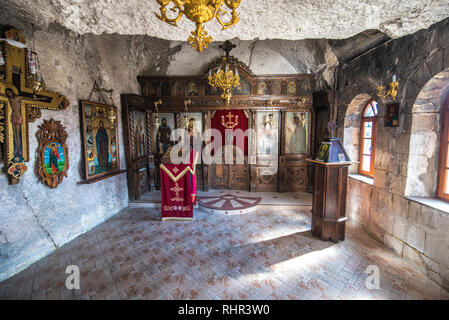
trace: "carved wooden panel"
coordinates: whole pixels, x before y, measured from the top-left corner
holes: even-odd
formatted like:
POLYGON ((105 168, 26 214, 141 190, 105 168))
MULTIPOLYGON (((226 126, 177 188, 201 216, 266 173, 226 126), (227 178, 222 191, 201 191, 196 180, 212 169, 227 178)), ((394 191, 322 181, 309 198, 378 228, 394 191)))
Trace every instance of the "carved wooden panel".
POLYGON ((155 155, 154 159, 155 171, 155 188, 158 190, 160 190, 161 185, 160 182, 160 168, 161 160, 162 156, 160 155, 155 155))
POLYGON ((196 178, 197 190, 201 190, 203 189, 204 181, 202 180, 204 180, 203 176, 204 177, 203 173, 202 166, 201 164, 197 164, 196 167, 196 178))
POLYGON ((256 191, 270 191, 274 192, 277 191, 278 187, 277 188, 278 180, 278 172, 279 171, 274 168, 268 167, 256 167, 256 175, 257 179, 256 186, 256 191))
POLYGON ((213 164, 209 166, 209 167, 211 171, 211 187, 214 188, 228 188, 229 184, 229 165, 219 164, 213 164))
POLYGON ((238 164, 234 165, 230 165, 230 186, 228 186, 232 189, 244 189, 248 190, 249 188, 249 165, 247 164, 238 164))
POLYGON ((301 190, 305 191, 307 187, 307 167, 305 166, 303 167, 295 167, 285 168, 285 172, 286 172, 285 176, 286 178, 284 182, 285 186, 286 189, 293 190, 301 190))
POLYGON ((302 156, 280 156, 280 178, 279 191, 283 192, 292 191, 306 191, 308 186, 308 176, 307 165, 302 156))
POLYGON ((141 195, 149 191, 150 191, 150 187, 149 180, 148 170, 144 169, 138 172, 138 191, 140 195, 141 195))

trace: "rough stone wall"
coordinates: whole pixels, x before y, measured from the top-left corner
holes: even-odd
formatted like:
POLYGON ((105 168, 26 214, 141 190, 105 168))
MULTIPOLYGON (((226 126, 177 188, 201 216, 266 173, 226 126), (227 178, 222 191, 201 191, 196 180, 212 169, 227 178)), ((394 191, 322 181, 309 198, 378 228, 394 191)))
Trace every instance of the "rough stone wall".
POLYGON ((449 67, 449 20, 447 19, 430 28, 399 39, 392 40, 350 62, 339 71, 338 82, 338 136, 344 139, 344 144, 349 144, 355 133, 350 130, 349 120, 345 119, 354 103, 363 108, 363 100, 373 97, 378 103, 379 114, 375 157, 374 186, 349 177, 347 204, 348 216, 375 237, 418 266, 424 272, 445 288, 449 288, 449 214, 430 208, 405 197, 416 192, 406 193, 406 184, 418 181, 428 189, 434 190, 435 162, 433 160, 438 153, 439 119, 437 113, 417 115, 418 111, 429 105, 429 101, 417 100, 418 95, 429 99, 441 101, 447 93, 445 81, 437 81, 422 92, 423 87, 436 75, 449 67), (385 102, 377 97, 376 85, 390 80, 394 68, 401 84, 397 100, 401 103, 399 128, 384 128, 385 102), (420 161, 429 167, 417 172, 410 164, 414 154, 425 153, 425 150, 432 150, 429 154, 430 161, 420 161), (411 136, 417 131, 431 131, 436 138, 416 140, 411 136), (359 100, 361 93, 364 99, 359 100))
MULTIPOLYGON (((65 111, 53 111, 43 110, 41 118, 30 124, 29 131, 31 161, 27 163, 30 169, 18 185, 9 186, 4 172, 0 173, 0 281, 6 279, 52 251, 107 219, 128 205, 126 173, 88 185, 78 183, 82 178, 82 164, 78 100, 88 98, 95 79, 100 79, 102 87, 114 89, 113 99, 118 109, 121 169, 127 168, 124 155, 120 93, 139 93, 139 86, 135 76, 139 74, 199 74, 209 62, 220 56, 219 43, 213 43, 211 47, 202 53, 197 53, 187 43, 163 40, 146 36, 126 36, 114 34, 92 35, 79 35, 54 23, 47 28, 35 30, 35 50, 39 55, 43 76, 49 90, 57 91, 67 96, 71 104, 65 111), (55 189, 50 189, 39 182, 34 172, 37 144, 35 134, 42 120, 51 118, 61 120, 69 135, 68 140, 70 167, 67 178, 55 189)), ((318 71, 319 85, 330 87, 336 59, 326 41, 304 41, 266 40, 243 41, 232 39, 239 46, 231 53, 250 66, 255 73, 262 74, 311 73, 318 71)), ((0 23, 13 25, 23 31, 30 47, 32 46, 32 32, 30 23, 14 15, 0 15, 0 23)))
MULTIPOLYGON (((416 100, 412 108, 412 123, 410 139, 410 153, 408 165, 408 172, 412 172, 415 174, 407 176, 406 191, 406 196, 432 196, 436 193, 437 185, 438 151, 436 147, 439 143, 441 116, 442 108, 449 92, 449 69, 446 69, 433 77, 427 82, 418 95, 416 100)), ((445 58, 449 59, 449 56, 445 58)))

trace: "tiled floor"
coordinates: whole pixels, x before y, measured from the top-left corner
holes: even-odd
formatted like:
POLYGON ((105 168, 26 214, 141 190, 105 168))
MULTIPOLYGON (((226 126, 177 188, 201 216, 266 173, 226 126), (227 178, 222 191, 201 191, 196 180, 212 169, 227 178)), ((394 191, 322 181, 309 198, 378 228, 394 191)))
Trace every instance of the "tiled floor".
MULTIPOLYGON (((292 206, 290 205, 301 206, 312 206, 312 194, 305 192, 287 192, 283 193, 271 192, 253 192, 238 190, 212 190, 212 189, 207 192, 202 191, 198 191, 198 196, 201 197, 202 195, 206 196, 217 195, 232 194, 237 196, 246 197, 262 197, 262 202, 261 200, 260 205, 273 205, 277 206, 281 205, 292 206)), ((138 200, 133 203, 161 203, 161 198, 160 191, 154 191, 147 193, 138 200)))
POLYGON ((262 208, 252 213, 239 215, 212 214, 196 211, 194 222, 161 222, 159 210, 152 209, 128 208, 94 229, 71 242, 12 278, 0 284, 0 299, 423 299, 449 299, 449 294, 361 230, 348 226, 346 241, 335 244, 314 239, 310 233, 310 207, 305 207, 302 211, 291 209, 262 208), (80 268, 81 290, 68 290, 65 286, 66 277, 65 270, 68 265, 76 265, 80 268), (367 275, 364 270, 371 265, 377 265, 380 270, 380 289, 368 290, 365 285, 367 275))

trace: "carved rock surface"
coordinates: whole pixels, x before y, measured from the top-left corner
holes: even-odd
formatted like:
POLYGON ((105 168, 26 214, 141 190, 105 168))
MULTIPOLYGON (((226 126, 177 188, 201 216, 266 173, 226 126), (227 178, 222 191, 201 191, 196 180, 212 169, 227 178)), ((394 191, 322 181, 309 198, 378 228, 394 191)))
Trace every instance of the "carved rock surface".
MULTIPOLYGON (((313 38, 340 39, 349 37, 369 29, 377 29, 394 38, 413 33, 445 18, 449 16, 449 6, 447 0, 412 0, 402 1, 380 0, 338 0, 334 1, 320 0, 286 1, 268 0, 243 0, 239 9, 241 19, 238 24, 224 31, 216 20, 206 24, 206 29, 215 40, 222 40, 237 37, 243 40, 260 39, 282 39, 295 40, 313 38)), ((19 12, 23 17, 32 18, 36 26, 43 26, 56 22, 80 34, 91 33, 95 34, 108 33, 147 35, 165 39, 185 41, 194 28, 194 24, 184 17, 178 22, 178 29, 156 19, 155 13, 160 11, 157 1, 139 0, 129 0, 113 1, 107 0, 85 1, 61 0, 16 0, 12 1, 0 0, 1 8, 12 14, 19 12)), ((175 13, 167 10, 170 17, 176 17, 175 13)))

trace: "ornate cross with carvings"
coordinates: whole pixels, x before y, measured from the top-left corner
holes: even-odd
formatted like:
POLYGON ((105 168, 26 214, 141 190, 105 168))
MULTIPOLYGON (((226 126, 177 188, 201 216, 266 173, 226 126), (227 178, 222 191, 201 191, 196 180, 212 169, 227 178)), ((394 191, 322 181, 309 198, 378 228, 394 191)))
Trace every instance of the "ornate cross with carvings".
POLYGON ((28 133, 28 124, 41 116, 41 108, 53 110, 64 110, 70 105, 66 97, 54 92, 44 90, 45 85, 42 79, 36 78, 36 71, 31 52, 26 46, 24 37, 20 31, 11 29, 0 35, 0 48, 1 54, 4 58, 4 64, 0 65, 0 134, 0 141, 4 148, 4 159, 10 183, 15 185, 27 170, 26 162, 30 160, 28 133))
POLYGON ((226 60, 230 61, 229 60, 230 54, 229 56, 230 51, 234 48, 236 48, 236 45, 231 43, 229 40, 226 40, 223 44, 218 47, 223 50, 226 54, 226 60))

